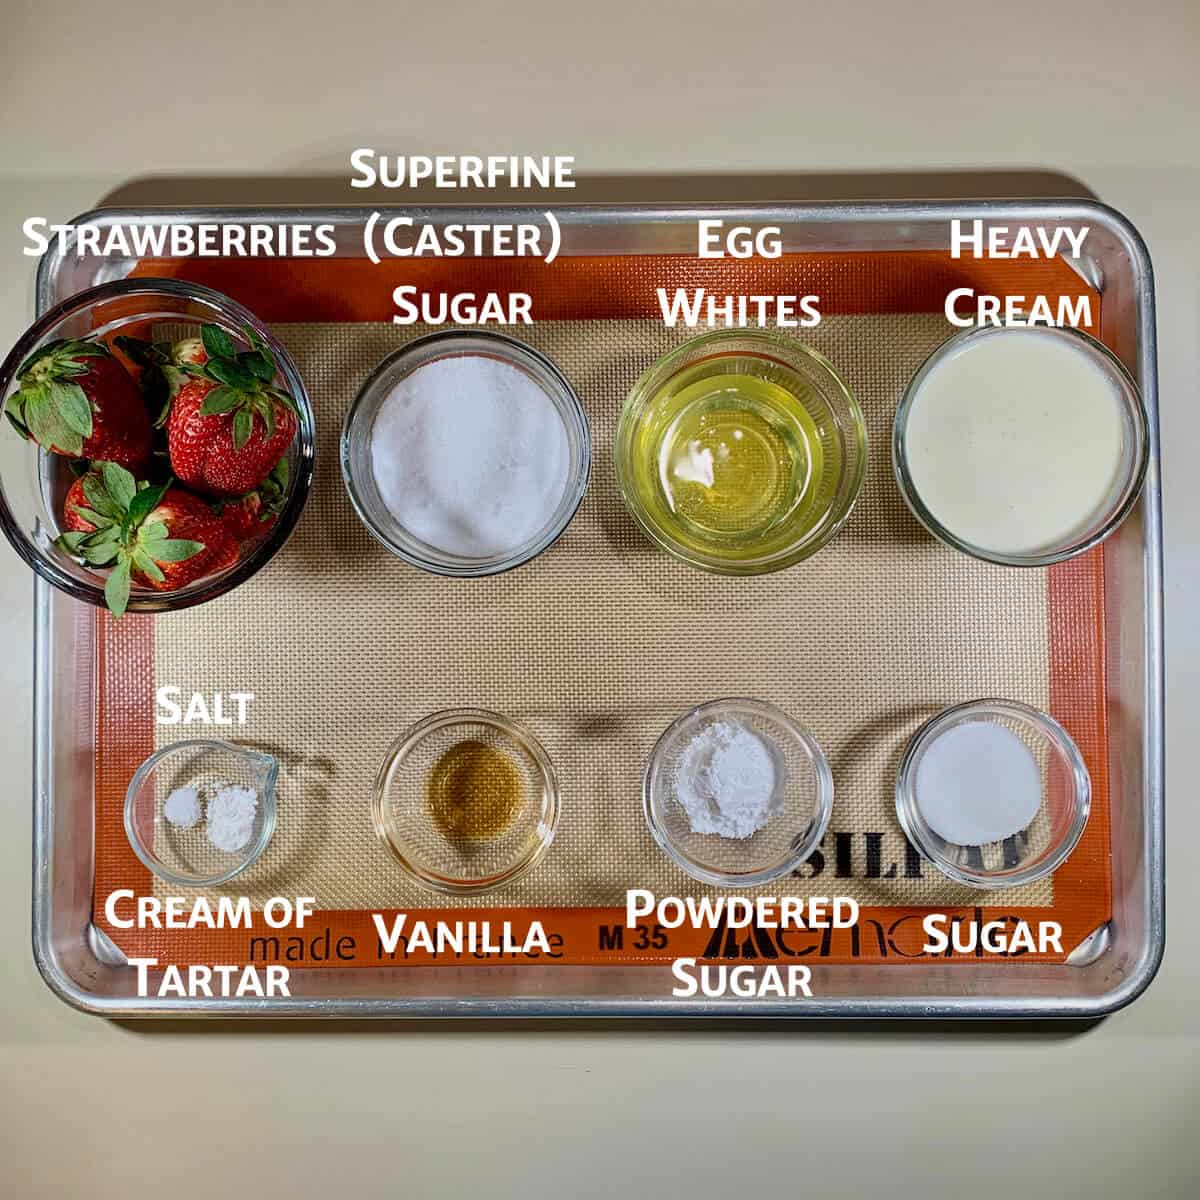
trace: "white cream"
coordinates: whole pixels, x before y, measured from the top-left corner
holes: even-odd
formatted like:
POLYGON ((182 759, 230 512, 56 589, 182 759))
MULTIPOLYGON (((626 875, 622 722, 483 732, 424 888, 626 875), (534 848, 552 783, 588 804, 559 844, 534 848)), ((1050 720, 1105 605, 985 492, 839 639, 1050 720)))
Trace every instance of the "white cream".
POLYGON ((970 339, 931 369, 913 397, 906 430, 907 464, 914 488, 929 512, 961 541, 987 551, 1011 555, 1036 554, 1078 537, 1110 506, 1123 479, 1130 447, 1121 394, 1115 381, 1075 337, 1050 329, 1004 329, 970 339))

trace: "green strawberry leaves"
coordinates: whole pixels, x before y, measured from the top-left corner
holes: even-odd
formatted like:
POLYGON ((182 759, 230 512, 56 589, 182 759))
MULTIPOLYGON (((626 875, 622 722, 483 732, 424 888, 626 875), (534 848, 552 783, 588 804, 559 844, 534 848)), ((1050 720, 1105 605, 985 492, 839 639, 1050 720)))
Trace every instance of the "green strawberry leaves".
POLYGON ((123 514, 121 507, 110 495, 102 474, 90 473, 82 478, 81 485, 84 495, 92 509, 109 523, 119 522, 123 514))
POLYGON ((261 505, 260 519, 264 521, 281 513, 287 500, 290 477, 290 464, 285 456, 276 465, 258 489, 261 505))
POLYGON ((146 519, 158 505, 167 491, 168 482, 155 486, 142 486, 129 501, 126 516, 131 526, 140 526, 143 537, 149 536, 149 529, 166 528, 160 521, 142 526, 146 519))
POLYGON ((104 357, 109 353, 103 343, 78 339, 58 339, 47 343, 31 354, 18 368, 17 377, 22 378, 31 373, 34 367, 46 360, 54 360, 58 365, 58 370, 69 366, 73 374, 83 374, 86 370, 86 365, 81 365, 78 360, 90 357, 104 357))
POLYGON ((80 340, 59 340, 48 343, 28 357, 18 370, 19 388, 8 400, 7 414, 14 427, 25 438, 31 438, 44 447, 76 458, 82 454, 84 442, 93 434, 93 416, 90 402, 77 380, 89 370, 87 359, 105 357, 110 353, 103 343, 80 340))
POLYGON ((193 557, 205 548, 205 544, 193 540, 168 538, 158 541, 143 543, 143 548, 151 554, 157 562, 174 563, 183 562, 193 557))
POLYGON ((201 327, 201 340, 210 361, 226 359, 231 360, 237 356, 237 348, 229 334, 219 326, 209 324, 201 327))
POLYGON ((201 326, 201 340, 208 359, 202 366, 184 365, 188 374, 206 377, 217 385, 203 399, 199 413, 205 416, 230 416, 234 450, 242 450, 253 435, 255 418, 261 419, 267 439, 274 435, 277 424, 275 406, 280 403, 296 411, 295 403, 291 396, 272 384, 278 372, 275 358, 261 336, 251 329, 245 331, 249 350, 239 351, 232 337, 217 325, 201 326))
POLYGON ((206 395, 200 409, 201 414, 207 416, 215 415, 227 412, 239 406, 244 401, 241 393, 233 386, 223 384, 215 388, 206 395))
POLYGON ((166 580, 160 564, 184 562, 205 549, 204 543, 170 537, 166 522, 148 520, 167 492, 171 482, 155 485, 137 482, 128 470, 112 462, 101 462, 80 481, 89 508, 75 507, 75 514, 96 528, 92 531, 62 533, 55 543, 63 550, 93 567, 113 567, 105 586, 105 600, 110 610, 118 619, 127 609, 134 570, 157 584, 166 580))
POLYGON ((30 440, 32 435, 29 429, 17 416, 10 401, 10 406, 5 410, 5 415, 16 432, 25 440, 30 440))
MULTIPOLYGON (((80 549, 80 554, 89 565, 100 567, 111 565, 115 558, 120 558, 119 543, 111 532, 108 536, 87 542, 80 549)), ((97 538, 97 534, 92 537, 97 538)))
POLYGON ((235 389, 249 391, 255 389, 258 383, 257 376, 239 358, 224 359, 212 358, 205 364, 205 371, 212 378, 235 389))
POLYGON ((100 467, 103 484, 109 496, 120 511, 127 513, 131 502, 137 493, 137 483, 133 475, 126 469, 112 462, 102 462, 100 467))
POLYGON ((115 618, 119 619, 126 612, 131 589, 131 558, 125 557, 119 560, 107 579, 105 587, 105 597, 107 606, 115 618))
POLYGON ((247 367, 261 382, 268 383, 272 382, 277 372, 277 366, 274 357, 265 342, 253 330, 247 329, 247 336, 252 351, 243 356, 243 361, 247 367))
MULTIPOLYGON (((56 541, 58 545, 72 555, 80 554, 84 541, 93 535, 86 532, 76 531, 70 531, 60 535, 56 541)), ((90 521, 90 513, 83 518, 90 521)))
POLYGON ((244 356, 244 364, 260 382, 269 383, 273 380, 276 373, 276 367, 273 359, 264 351, 256 351, 244 356))
POLYGON ((93 430, 93 421, 91 407, 83 390, 78 384, 61 381, 52 381, 50 385, 51 400, 63 422, 82 438, 91 437, 93 430))
POLYGON ((84 440, 92 434, 91 409, 86 396, 78 384, 57 380, 42 380, 23 384, 10 401, 10 416, 26 428, 35 441, 47 449, 54 448, 65 454, 76 457, 82 454, 84 440))
POLYGON ((247 443, 253 431, 253 410, 246 407, 240 407, 234 415, 232 429, 232 442, 235 450, 241 450, 247 443))
POLYGON ((145 546, 139 544, 134 547, 131 553, 131 562, 141 573, 156 582, 165 582, 165 576, 158 564, 149 552, 145 546))

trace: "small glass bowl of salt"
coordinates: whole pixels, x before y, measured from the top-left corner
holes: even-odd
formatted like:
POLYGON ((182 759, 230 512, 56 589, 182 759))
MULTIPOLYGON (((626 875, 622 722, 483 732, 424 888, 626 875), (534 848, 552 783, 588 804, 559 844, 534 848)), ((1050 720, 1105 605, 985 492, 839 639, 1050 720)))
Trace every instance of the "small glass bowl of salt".
POLYGON ((124 827, 132 849, 146 867, 166 882, 190 888, 214 887, 235 878, 260 858, 270 841, 276 825, 278 762, 274 756, 218 740, 193 739, 167 745, 148 757, 136 771, 127 788, 124 809, 124 827))
POLYGON ((591 468, 591 433, 587 416, 570 383, 550 359, 522 341, 494 332, 448 330, 423 336, 388 355, 365 381, 347 415, 340 444, 341 467, 349 499, 369 532, 391 553, 428 572, 461 578, 499 574, 529 561, 550 547, 568 527, 586 494, 591 468))
POLYGON ((833 780, 827 758, 813 736, 774 705, 753 699, 725 698, 700 705, 681 716, 662 733, 647 762, 643 780, 643 810, 650 833, 670 858, 694 879, 717 886, 742 887, 764 884, 794 871, 810 857, 826 832, 833 806, 833 780))
POLYGON ((923 857, 951 879, 985 891, 1025 885, 1048 876, 1066 860, 1081 838, 1090 812, 1091 784, 1088 769, 1074 741, 1058 721, 1036 708, 1011 700, 983 699, 948 708, 924 724, 912 738, 898 770, 896 788, 897 817, 907 837, 923 857))

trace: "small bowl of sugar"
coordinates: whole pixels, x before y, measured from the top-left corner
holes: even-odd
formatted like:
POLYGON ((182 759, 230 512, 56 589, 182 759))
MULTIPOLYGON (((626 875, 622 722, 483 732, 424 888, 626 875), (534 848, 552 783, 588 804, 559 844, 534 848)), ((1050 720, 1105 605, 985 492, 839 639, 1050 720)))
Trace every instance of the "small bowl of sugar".
POLYGON ((552 545, 570 524, 587 490, 591 463, 591 438, 588 420, 571 384, 547 357, 516 339, 490 332, 450 330, 419 338, 386 357, 361 387, 343 425, 340 459, 347 493, 369 532, 393 554, 431 573, 462 577, 494 575, 528 562, 552 545))
POLYGON ((1091 781, 1085 762, 1067 731, 1047 713, 1012 700, 984 699, 948 708, 924 724, 911 740, 896 776, 897 817, 906 835, 922 856, 952 880, 985 890, 1025 885, 1051 874, 1067 859, 1082 835, 1090 811, 1091 781))
POLYGON ((649 757, 643 779, 643 809, 649 831, 665 853, 689 875, 702 882, 725 887, 745 887, 766 883, 796 870, 813 853, 824 835, 833 809, 833 781, 827 758, 813 736, 774 705, 753 699, 728 698, 708 702, 682 715, 663 732, 649 757))
POLYGON ((134 774, 127 788, 124 809, 124 826, 130 845, 143 864, 166 882, 190 888, 214 887, 235 878, 260 858, 270 841, 276 825, 278 761, 271 755, 218 740, 193 739, 166 745, 147 758, 134 774))

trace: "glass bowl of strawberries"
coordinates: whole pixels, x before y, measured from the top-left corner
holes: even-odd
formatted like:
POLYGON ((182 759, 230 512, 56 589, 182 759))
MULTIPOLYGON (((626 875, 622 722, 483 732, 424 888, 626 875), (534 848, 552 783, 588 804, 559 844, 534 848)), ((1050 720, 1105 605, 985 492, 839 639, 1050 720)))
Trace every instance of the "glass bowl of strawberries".
POLYGON ((77 294, 49 311, 27 331, 0 367, 0 397, 9 429, 0 429, 0 524, 13 547, 44 580, 79 599, 107 608, 118 618, 127 611, 155 612, 183 608, 214 598, 248 579, 282 547, 299 518, 312 482, 315 418, 302 379, 286 350, 251 312, 216 291, 176 280, 147 278, 116 281, 77 294))

